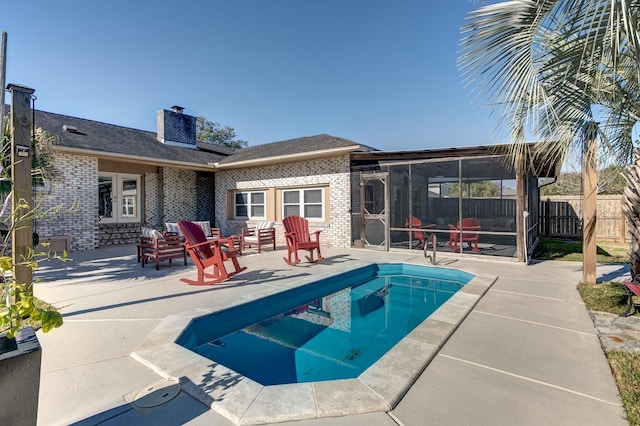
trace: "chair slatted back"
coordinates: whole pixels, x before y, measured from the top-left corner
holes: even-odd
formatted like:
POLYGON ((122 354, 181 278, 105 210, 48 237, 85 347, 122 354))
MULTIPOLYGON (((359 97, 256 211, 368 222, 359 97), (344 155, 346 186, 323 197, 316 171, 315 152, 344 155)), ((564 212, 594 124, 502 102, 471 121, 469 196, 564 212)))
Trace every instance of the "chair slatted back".
POLYGON ((283 219, 283 225, 287 233, 295 232, 294 237, 297 243, 298 241, 303 243, 311 241, 309 230, 308 220, 302 217, 298 216, 288 216, 283 219))
POLYGON ((207 238, 199 225, 188 221, 179 221, 178 225, 187 243, 200 260, 205 260, 214 256, 213 250, 209 244, 205 244, 197 245, 201 243, 207 242, 207 238))
MULTIPOLYGON (((418 218, 412 215, 411 220, 411 228, 413 228, 413 238, 416 239, 420 240, 424 240, 425 237, 423 231, 419 229, 422 227, 422 221, 418 218)), ((409 218, 405 218, 405 227, 409 228, 410 227, 410 223, 409 218)), ((408 234, 411 235, 411 231, 408 231, 408 234)))
MULTIPOLYGON (((470 217, 468 218, 463 218, 461 227, 458 221, 458 229, 462 228, 462 231, 469 230, 480 230, 480 223, 477 218, 470 217)), ((463 233, 462 238, 464 239, 477 238, 478 234, 473 233, 469 234, 467 233, 463 233)))

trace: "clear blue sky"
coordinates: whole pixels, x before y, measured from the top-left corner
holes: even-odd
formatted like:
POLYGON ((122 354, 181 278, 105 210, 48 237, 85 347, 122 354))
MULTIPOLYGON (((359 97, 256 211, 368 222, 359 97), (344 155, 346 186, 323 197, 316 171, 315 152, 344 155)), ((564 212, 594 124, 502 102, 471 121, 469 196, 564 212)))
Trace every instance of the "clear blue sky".
POLYGON ((8 33, 7 82, 35 88, 38 109, 136 128, 155 131, 155 111, 175 105, 185 106, 185 111, 235 128, 238 137, 254 145, 322 133, 335 135, 386 150, 419 149, 503 143, 495 138, 488 110, 473 102, 457 68, 460 33, 467 12, 475 7, 471 0, 428 1, 424 0, 203 0, 186 1, 142 0, 24 0, 3 2, 0 29, 8 33))

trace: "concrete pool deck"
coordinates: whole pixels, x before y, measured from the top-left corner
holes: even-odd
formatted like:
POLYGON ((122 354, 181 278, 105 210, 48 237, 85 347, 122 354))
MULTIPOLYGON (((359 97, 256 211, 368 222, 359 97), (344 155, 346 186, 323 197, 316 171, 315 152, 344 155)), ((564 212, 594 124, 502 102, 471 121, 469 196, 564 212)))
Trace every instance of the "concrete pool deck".
MULTIPOLYGON (((284 250, 243 255, 240 262, 249 269, 227 283, 211 287, 189 287, 177 278, 196 274, 193 266, 165 266, 159 271, 137 265, 135 244, 70 254, 74 262, 44 264, 35 275, 45 281, 36 284, 35 295, 62 308, 65 326, 46 334, 37 332, 43 348, 38 425, 122 425, 234 424, 179 388, 172 376, 162 377, 129 356, 154 346, 153 335, 168 317, 203 308, 214 309, 280 291, 312 275, 333 274, 363 262, 426 262, 422 254, 322 248, 326 259, 322 264, 291 267, 282 261, 284 250), (170 397, 165 401, 157 397, 155 389, 170 397)), ((406 384, 408 390, 390 412, 376 412, 296 421, 301 425, 346 425, 499 424, 590 424, 627 425, 613 377, 591 320, 575 287, 582 275, 580 263, 543 262, 528 266, 513 263, 444 257, 438 260, 445 266, 459 268, 483 277, 498 276, 497 280, 472 307, 445 343, 432 352, 433 359, 417 379, 406 384)), ((233 377, 224 383, 217 382, 216 400, 235 401, 248 395, 235 395, 233 377)), ((598 265, 598 275, 611 280, 629 273, 621 265, 598 265)), ((350 398, 347 387, 344 394, 334 392, 333 399, 350 398)))
MULTIPOLYGON (((130 355, 166 379, 180 383, 183 390, 235 424, 249 425, 351 415, 374 412, 388 412, 397 404, 438 351, 496 279, 496 277, 476 276, 375 363, 355 379, 264 386, 225 367, 201 356, 175 343, 193 319, 211 314, 215 310, 230 308, 246 301, 242 300, 214 309, 204 307, 167 317, 130 355), (234 398, 224 397, 233 392, 234 398), (225 385, 231 381, 233 386, 225 385)), ((332 267, 330 271, 324 271, 308 277, 283 278, 278 287, 264 292, 260 298, 287 289, 306 285, 324 278, 369 265, 371 263, 353 260, 332 267)))

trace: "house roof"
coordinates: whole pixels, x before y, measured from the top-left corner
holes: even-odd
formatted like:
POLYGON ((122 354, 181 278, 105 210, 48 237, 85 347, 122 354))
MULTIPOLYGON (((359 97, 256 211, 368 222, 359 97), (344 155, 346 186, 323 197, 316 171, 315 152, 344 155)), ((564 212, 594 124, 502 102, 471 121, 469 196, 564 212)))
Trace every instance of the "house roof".
POLYGON ((326 134, 298 138, 249 147, 237 150, 209 143, 197 142, 197 150, 165 144, 157 140, 155 132, 140 130, 71 116, 36 110, 35 125, 42 128, 56 137, 55 148, 64 151, 107 158, 157 165, 163 165, 200 170, 209 170, 251 167, 282 162, 298 161, 342 155, 354 152, 366 152, 376 150, 346 139, 326 134))
POLYGON ((285 162, 305 160, 342 155, 353 152, 369 152, 375 149, 350 140, 326 134, 303 137, 260 145, 252 146, 239 150, 216 163, 216 168, 220 169, 246 167, 285 162))
POLYGON ((156 138, 156 133, 80 118, 36 110, 35 121, 35 126, 43 129, 56 137, 55 148, 64 151, 94 155, 99 157, 119 159, 157 165, 164 165, 201 170, 213 170, 213 164, 229 154, 229 149, 210 144, 198 143, 197 149, 184 148, 161 143, 156 138))
MULTIPOLYGON (((351 157, 351 165, 353 169, 358 170, 375 169, 379 164, 395 162, 434 160, 441 160, 461 158, 469 159, 486 156, 509 156, 511 152, 509 144, 497 144, 499 145, 459 147, 419 150, 365 152, 361 153, 353 153, 351 157)), ((548 143, 536 142, 526 144, 528 159, 527 164, 529 171, 540 177, 553 177, 559 175, 562 159, 556 157, 550 158, 545 155, 549 150, 548 143)), ((479 168, 483 166, 479 163, 479 168)))

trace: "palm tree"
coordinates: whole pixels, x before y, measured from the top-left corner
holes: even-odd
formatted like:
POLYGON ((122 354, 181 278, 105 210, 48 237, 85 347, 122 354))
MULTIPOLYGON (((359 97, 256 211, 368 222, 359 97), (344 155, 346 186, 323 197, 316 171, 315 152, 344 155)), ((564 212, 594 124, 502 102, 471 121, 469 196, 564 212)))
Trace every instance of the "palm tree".
POLYGON ((631 277, 637 281, 640 276, 640 156, 637 156, 635 163, 629 166, 624 176, 628 185, 625 189, 625 199, 623 205, 623 211, 629 225, 629 231, 631 235, 631 248, 629 257, 631 277))
POLYGON ((511 142, 513 158, 528 149, 524 142, 529 135, 539 137, 540 141, 551 142, 554 148, 547 152, 549 160, 564 159, 568 152, 581 146, 583 129, 590 123, 599 121, 600 152, 619 164, 627 164, 631 161, 634 149, 631 130, 640 120, 640 0, 512 0, 484 6, 469 14, 470 22, 463 28, 462 53, 459 61, 465 80, 477 98, 489 104, 498 116, 498 127, 511 142))

